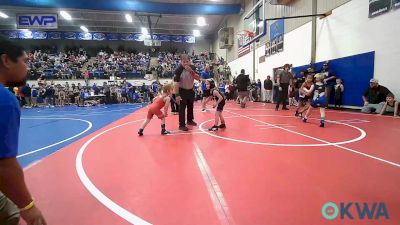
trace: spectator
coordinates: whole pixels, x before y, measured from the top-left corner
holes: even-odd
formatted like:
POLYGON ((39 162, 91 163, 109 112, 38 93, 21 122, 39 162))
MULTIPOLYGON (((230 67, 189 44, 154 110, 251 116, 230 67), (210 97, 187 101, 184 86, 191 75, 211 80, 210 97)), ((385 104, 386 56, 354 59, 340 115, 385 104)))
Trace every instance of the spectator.
POLYGON ((271 79, 271 76, 268 75, 266 80, 264 80, 264 89, 265 95, 264 93, 265 98, 265 102, 270 103, 272 102, 272 93, 273 83, 271 79))
POLYGON ((32 107, 37 107, 37 103, 38 91, 36 87, 34 86, 36 85, 32 85, 31 92, 32 107))
POLYGON ((361 112, 366 113, 378 113, 381 111, 382 107, 379 103, 385 102, 388 94, 391 93, 386 87, 379 85, 379 81, 376 79, 371 79, 370 82, 370 86, 367 88, 362 97, 364 102, 364 105, 361 111, 361 112))
POLYGON ((245 108, 249 97, 249 94, 248 87, 250 83, 250 80, 248 75, 245 75, 245 70, 243 69, 241 69, 241 71, 237 78, 236 77, 237 90, 238 88, 239 101, 241 108, 245 108))
POLYGON ((332 92, 332 90, 333 92, 336 81, 336 77, 329 68, 329 66, 327 62, 323 64, 323 67, 320 73, 324 74, 325 77, 324 82, 326 85, 326 94, 327 102, 329 105, 332 92))
POLYGON ((204 67, 204 71, 201 73, 200 78, 201 82, 202 100, 202 112, 206 112, 207 111, 206 106, 207 102, 211 100, 210 98, 210 94, 208 90, 207 89, 206 85, 206 81, 211 78, 211 74, 209 69, 209 65, 207 63, 204 67))
POLYGON ((31 107, 32 106, 31 101, 31 86, 30 88, 29 84, 27 84, 23 87, 22 91, 25 99, 25 103, 27 107, 31 107))
POLYGON ((342 105, 342 101, 344 89, 344 85, 342 84, 342 80, 339 78, 336 79, 336 84, 334 88, 335 88, 335 108, 339 108, 340 109, 342 105))
POLYGON ((399 112, 398 110, 399 106, 399 102, 395 100, 394 95, 391 93, 389 93, 386 98, 386 102, 382 103, 379 104, 382 105, 382 108, 379 114, 379 115, 383 115, 387 113, 393 113, 394 117, 399 117, 399 112))
POLYGON ((261 97, 262 84, 260 79, 257 79, 256 88, 257 86, 257 101, 261 101, 262 98, 261 97))

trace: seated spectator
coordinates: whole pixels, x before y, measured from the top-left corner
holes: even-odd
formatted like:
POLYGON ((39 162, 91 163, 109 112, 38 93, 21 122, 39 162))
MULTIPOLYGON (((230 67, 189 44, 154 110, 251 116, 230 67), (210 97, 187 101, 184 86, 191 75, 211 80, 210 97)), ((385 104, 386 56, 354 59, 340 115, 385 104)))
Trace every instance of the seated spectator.
POLYGON ((391 93, 389 93, 386 98, 386 102, 382 103, 379 104, 382 105, 382 108, 379 114, 380 115, 389 114, 393 114, 394 117, 399 117, 399 112, 398 110, 399 106, 399 102, 395 100, 394 95, 391 93))
POLYGON ((379 85, 379 81, 376 79, 371 79, 370 82, 370 87, 367 88, 363 96, 362 96, 364 103, 364 105, 361 111, 361 112, 366 113, 379 113, 381 110, 383 105, 378 103, 380 103, 385 102, 388 94, 391 93, 387 88, 381 85, 379 85))

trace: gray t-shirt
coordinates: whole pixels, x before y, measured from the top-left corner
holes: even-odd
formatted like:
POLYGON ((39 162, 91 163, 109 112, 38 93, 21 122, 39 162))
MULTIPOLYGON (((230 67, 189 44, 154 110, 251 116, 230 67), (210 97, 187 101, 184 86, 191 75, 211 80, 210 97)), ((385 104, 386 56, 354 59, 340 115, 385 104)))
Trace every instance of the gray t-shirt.
POLYGON ((284 71, 285 70, 282 70, 278 72, 278 76, 280 77, 280 83, 287 84, 289 84, 291 79, 293 79, 292 73, 284 71))
MULTIPOLYGON (((186 70, 181 65, 176 69, 175 74, 174 81, 177 82, 179 82, 179 88, 187 89, 188 90, 193 89, 194 81, 194 77, 186 70)), ((194 71, 195 71, 195 67, 193 66, 191 66, 194 71)))

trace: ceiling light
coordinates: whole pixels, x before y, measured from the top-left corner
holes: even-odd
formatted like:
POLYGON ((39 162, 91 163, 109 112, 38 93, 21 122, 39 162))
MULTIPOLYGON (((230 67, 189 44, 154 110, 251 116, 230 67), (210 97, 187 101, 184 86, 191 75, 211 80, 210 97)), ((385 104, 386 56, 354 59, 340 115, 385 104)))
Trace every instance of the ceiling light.
POLYGON ((206 25, 206 21, 204 17, 198 17, 197 20, 197 25, 200 26, 205 26, 206 25))
POLYGON ((80 29, 84 31, 84 32, 88 32, 89 31, 88 28, 87 28, 84 26, 80 26, 80 29))
POLYGON ((8 18, 9 16, 2 12, 0 12, 0 17, 4 18, 8 18))
POLYGON ((148 29, 144 27, 143 28, 142 26, 141 31, 143 35, 148 35, 148 29))
POLYGON ((125 19, 126 17, 127 22, 132 23, 133 20, 130 14, 125 14, 125 19))
POLYGON ((200 31, 198 30, 193 30, 193 34, 196 38, 197 37, 201 36, 200 31))
POLYGON ((72 18, 70 14, 65 11, 60 11, 60 14, 64 19, 68 20, 72 20, 72 18))

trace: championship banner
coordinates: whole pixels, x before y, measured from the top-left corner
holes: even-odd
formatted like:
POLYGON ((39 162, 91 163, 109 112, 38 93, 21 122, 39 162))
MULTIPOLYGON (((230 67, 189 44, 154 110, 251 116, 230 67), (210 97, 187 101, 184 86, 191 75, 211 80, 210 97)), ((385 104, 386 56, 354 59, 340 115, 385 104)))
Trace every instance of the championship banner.
POLYGON ((270 40, 274 40, 275 39, 279 36, 283 35, 284 33, 284 20, 281 19, 276 21, 270 25, 270 40))
POLYGON ((120 34, 120 39, 124 41, 133 41, 134 39, 134 34, 120 34))
POLYGON ((33 39, 33 36, 32 31, 26 30, 23 30, 19 31, 18 35, 19 39, 33 39))
POLYGON ((387 12, 390 11, 391 7, 391 0, 369 0, 369 18, 372 18, 378 16, 387 12))
POLYGON ((165 35, 161 34, 160 36, 159 34, 159 40, 164 42, 164 41, 168 42, 171 41, 171 36, 169 35, 165 35))
POLYGON ((190 35, 185 35, 187 36, 183 36, 183 42, 186 43, 195 43, 195 37, 190 35))
POLYGON ((78 34, 78 40, 92 40, 92 34, 87 32, 82 32, 78 34))
POLYGON ((33 39, 47 39, 48 32, 47 34, 47 32, 39 31, 33 31, 32 33, 33 39))
POLYGON ((392 0, 392 8, 396 9, 399 8, 400 8, 400 0, 392 0))
POLYGON ((104 33, 93 33, 92 38, 94 40, 101 41, 106 40, 106 34, 104 33))
POLYGON ((63 33, 63 39, 72 40, 76 40, 77 38, 77 33, 75 32, 67 32, 63 33))
MULTIPOLYGON (((76 32, 42 31, 32 30, 26 29, 21 30, 6 30, 0 31, 0 34, 10 39, 41 39, 62 40, 60 39, 69 40, 87 40, 106 41, 104 40, 113 41, 121 40, 128 41, 136 41, 141 42, 146 39, 150 39, 150 35, 144 35, 140 33, 126 33, 122 34, 114 33, 100 33, 98 32, 94 33, 76 32)), ((195 43, 195 37, 192 35, 175 35, 157 34, 153 34, 153 40, 157 41, 166 42, 171 42, 169 41, 184 43, 195 43)))
POLYGON ((113 41, 120 40, 120 35, 115 33, 107 33, 106 36, 106 40, 113 41))
POLYGON ((266 43, 265 46, 265 56, 268 57, 283 51, 284 49, 284 36, 283 34, 279 36, 278 36, 274 39, 273 40, 266 43))
POLYGON ((182 36, 171 36, 171 41, 174 42, 182 42, 183 40, 182 36))
POLYGON ((2 34, 6 37, 10 39, 18 39, 18 31, 2 31, 2 34))
POLYGON ((61 32, 48 32, 48 36, 47 34, 48 39, 56 40, 60 40, 61 38, 61 32))

